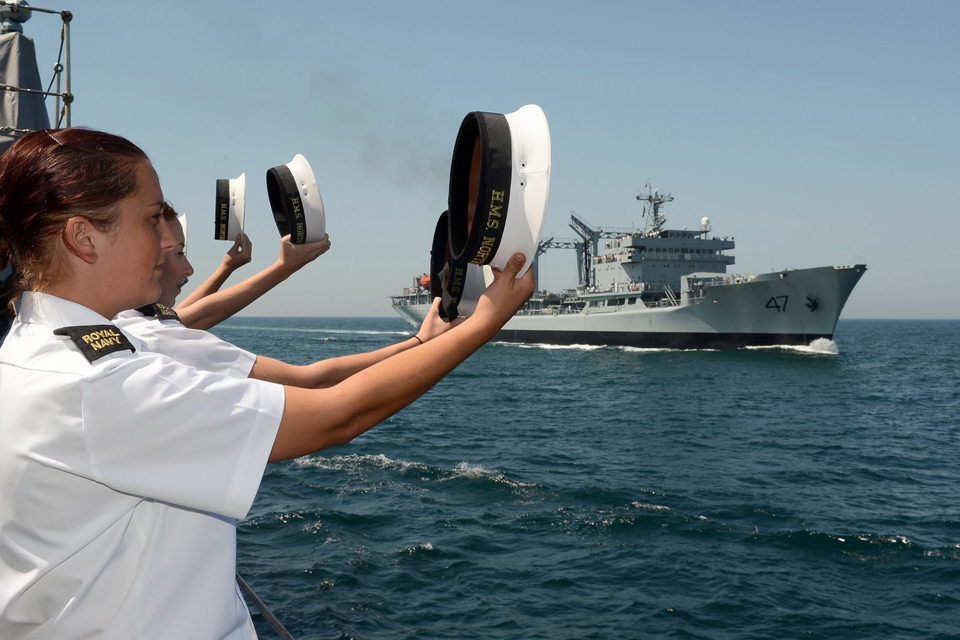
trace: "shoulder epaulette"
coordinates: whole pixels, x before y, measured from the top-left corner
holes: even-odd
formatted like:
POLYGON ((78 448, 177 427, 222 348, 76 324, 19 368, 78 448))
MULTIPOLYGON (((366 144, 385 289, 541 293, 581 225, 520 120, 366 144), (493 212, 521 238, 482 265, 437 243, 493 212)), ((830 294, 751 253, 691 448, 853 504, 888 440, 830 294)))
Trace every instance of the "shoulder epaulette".
POLYGON ((111 324, 100 325, 78 326, 60 328, 53 331, 55 335, 69 337, 77 346, 86 358, 92 363, 102 357, 114 352, 124 350, 136 351, 136 349, 126 336, 115 326, 111 324))
POLYGON ((157 303, 155 303, 135 309, 147 316, 153 316, 160 320, 175 320, 180 321, 178 314, 172 309, 164 305, 157 303))

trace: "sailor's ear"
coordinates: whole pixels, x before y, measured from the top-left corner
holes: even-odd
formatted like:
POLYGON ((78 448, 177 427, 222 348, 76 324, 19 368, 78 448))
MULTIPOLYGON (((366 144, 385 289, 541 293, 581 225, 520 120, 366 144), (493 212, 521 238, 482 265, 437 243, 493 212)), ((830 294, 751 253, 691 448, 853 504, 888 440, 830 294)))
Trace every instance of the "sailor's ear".
POLYGON ((82 260, 90 264, 96 263, 98 240, 102 235, 88 219, 82 216, 74 216, 68 220, 63 230, 62 239, 68 250, 82 260))

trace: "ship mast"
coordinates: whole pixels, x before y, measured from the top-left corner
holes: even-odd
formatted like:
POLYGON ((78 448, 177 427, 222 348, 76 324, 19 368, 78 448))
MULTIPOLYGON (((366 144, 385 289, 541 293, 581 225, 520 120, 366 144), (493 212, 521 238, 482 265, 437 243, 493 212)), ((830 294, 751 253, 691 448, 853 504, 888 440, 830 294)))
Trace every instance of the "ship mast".
POLYGON ((54 10, 29 5, 26 0, 0 0, 0 39, 16 45, 12 47, 16 57, 11 59, 9 67, 0 70, 0 96, 5 104, 0 117, 0 154, 20 137, 35 130, 51 128, 44 101, 48 95, 56 98, 54 128, 59 128, 65 122, 66 128, 71 126, 71 106, 74 99, 71 84, 71 52, 70 25, 74 15, 69 11, 54 10), (62 20, 60 57, 54 67, 54 76, 45 92, 41 85, 32 40, 21 41, 23 30, 22 24, 31 18, 33 13, 58 14, 62 20), (8 74, 17 84, 8 84, 8 74), (56 91, 49 91, 55 81, 56 91), (61 80, 66 84, 61 92, 61 80))
POLYGON ((642 190, 636 197, 637 201, 646 201, 649 204, 644 206, 644 216, 646 219, 643 236, 648 237, 659 236, 663 229, 665 222, 665 213, 661 212, 661 206, 666 203, 674 200, 673 196, 669 194, 660 194, 660 188, 652 189, 648 180, 646 184, 648 191, 647 195, 643 195, 642 190))

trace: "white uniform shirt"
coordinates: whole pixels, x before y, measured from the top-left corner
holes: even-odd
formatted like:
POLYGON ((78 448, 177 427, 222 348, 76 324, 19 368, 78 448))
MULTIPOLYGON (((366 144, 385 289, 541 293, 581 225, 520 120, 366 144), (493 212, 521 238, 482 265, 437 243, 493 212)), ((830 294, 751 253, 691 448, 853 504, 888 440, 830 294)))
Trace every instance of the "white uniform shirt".
POLYGON ((18 316, 0 354, 0 638, 62 639, 255 639, 250 617, 235 584, 235 519, 244 517, 252 504, 282 416, 285 396, 280 385, 202 372, 146 350, 135 337, 129 340, 138 351, 120 350, 89 362, 72 339, 55 335, 55 328, 109 324, 108 320, 87 308, 46 294, 25 293, 18 316))
POLYGON ((255 363, 256 355, 220 339, 205 331, 187 328, 176 319, 161 320, 153 316, 145 316, 141 311, 129 310, 119 314, 114 318, 113 323, 142 341, 148 350, 168 356, 177 361, 199 370, 217 373, 233 377, 244 378, 248 377, 255 363))

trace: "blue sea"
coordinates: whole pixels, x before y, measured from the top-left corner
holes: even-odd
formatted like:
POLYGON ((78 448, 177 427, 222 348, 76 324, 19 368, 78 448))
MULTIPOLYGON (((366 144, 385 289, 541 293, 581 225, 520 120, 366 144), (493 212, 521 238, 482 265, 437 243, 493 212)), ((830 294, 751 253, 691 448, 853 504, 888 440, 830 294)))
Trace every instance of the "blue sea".
MULTIPOLYGON (((840 321, 833 340, 808 347, 679 352, 659 350, 488 344, 416 403, 346 446, 268 467, 250 516, 238 525, 238 570, 298 640, 339 639, 835 638, 839 639, 960 638, 960 321, 840 321)), ((300 364, 379 348, 410 336, 411 328, 399 319, 233 318, 213 333, 257 353, 300 364)), ((260 614, 253 614, 261 639, 277 638, 260 614)))

